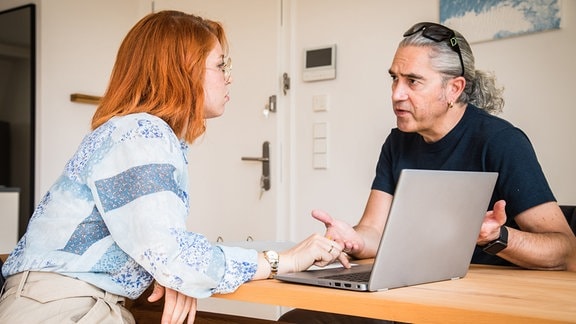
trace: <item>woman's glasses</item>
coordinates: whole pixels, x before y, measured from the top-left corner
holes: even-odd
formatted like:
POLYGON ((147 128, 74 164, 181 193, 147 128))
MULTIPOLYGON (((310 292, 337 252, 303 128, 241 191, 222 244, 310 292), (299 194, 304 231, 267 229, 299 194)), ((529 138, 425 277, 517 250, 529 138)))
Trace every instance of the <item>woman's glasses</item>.
POLYGON ((232 65, 232 61, 230 57, 227 58, 222 60, 224 61, 217 66, 217 69, 215 68, 206 67, 206 69, 213 70, 219 70, 223 73, 224 77, 224 81, 227 83, 229 82, 231 75, 232 65))
POLYGON ((442 25, 434 23, 428 22, 424 22, 422 23, 418 23, 413 26, 403 34, 404 38, 410 36, 418 32, 422 31, 422 36, 423 36, 436 42, 442 42, 447 40, 450 48, 458 54, 462 69, 461 76, 464 76, 464 65, 462 56, 460 48, 454 31, 442 25))
POLYGON ((232 67, 232 61, 230 57, 229 57, 219 65, 219 67, 223 73, 225 82, 227 82, 230 80, 232 67))

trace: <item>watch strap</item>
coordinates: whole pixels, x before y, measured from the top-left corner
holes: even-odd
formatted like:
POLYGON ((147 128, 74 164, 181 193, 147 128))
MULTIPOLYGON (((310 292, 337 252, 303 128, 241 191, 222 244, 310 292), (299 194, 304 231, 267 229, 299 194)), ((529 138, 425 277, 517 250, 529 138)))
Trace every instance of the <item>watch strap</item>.
POLYGON ((489 254, 494 255, 495 255, 506 248, 507 247, 508 239, 508 231, 506 226, 501 226, 500 231, 500 235, 497 239, 490 242, 485 246, 484 245, 483 251, 489 254))

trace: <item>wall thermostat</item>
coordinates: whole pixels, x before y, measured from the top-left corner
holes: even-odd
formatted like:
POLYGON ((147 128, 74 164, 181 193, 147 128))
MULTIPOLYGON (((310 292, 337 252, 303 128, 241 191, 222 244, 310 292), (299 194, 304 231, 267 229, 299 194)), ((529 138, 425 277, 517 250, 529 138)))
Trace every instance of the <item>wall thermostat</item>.
POLYGON ((314 81, 334 79, 336 78, 336 44, 326 46, 310 48, 305 49, 304 54, 304 58, 303 81, 314 81))

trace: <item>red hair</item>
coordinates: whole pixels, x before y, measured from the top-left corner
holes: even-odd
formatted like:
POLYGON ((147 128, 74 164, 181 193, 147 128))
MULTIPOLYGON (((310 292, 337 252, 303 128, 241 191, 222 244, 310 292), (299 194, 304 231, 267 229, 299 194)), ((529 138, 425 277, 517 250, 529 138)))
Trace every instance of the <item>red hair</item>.
POLYGON ((162 11, 148 15, 142 19, 128 32, 119 49, 108 87, 92 119, 91 128, 95 129, 113 117, 135 113, 144 112, 157 116, 167 122, 179 138, 191 143, 205 131, 204 104, 204 92, 203 88, 206 58, 218 41, 226 54, 228 48, 226 36, 220 23, 204 19, 200 17, 176 11, 162 11))

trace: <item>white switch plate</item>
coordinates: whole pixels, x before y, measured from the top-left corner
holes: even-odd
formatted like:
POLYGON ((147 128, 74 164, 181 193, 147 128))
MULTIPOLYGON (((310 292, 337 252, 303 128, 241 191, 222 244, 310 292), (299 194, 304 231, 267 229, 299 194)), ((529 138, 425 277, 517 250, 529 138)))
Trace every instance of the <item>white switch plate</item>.
POLYGON ((328 128, 328 123, 326 122, 317 122, 313 124, 313 138, 327 138, 328 128))
POLYGON ((313 153, 327 153, 327 139, 325 138, 317 138, 313 139, 313 153))
POLYGON ((326 153, 320 153, 316 154, 317 153, 313 154, 313 165, 314 169, 327 169, 328 165, 328 157, 326 153))
POLYGON ((312 99, 312 107, 314 112, 318 112, 327 111, 328 109, 328 95, 326 94, 322 94, 318 95, 314 95, 312 99))

